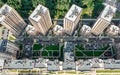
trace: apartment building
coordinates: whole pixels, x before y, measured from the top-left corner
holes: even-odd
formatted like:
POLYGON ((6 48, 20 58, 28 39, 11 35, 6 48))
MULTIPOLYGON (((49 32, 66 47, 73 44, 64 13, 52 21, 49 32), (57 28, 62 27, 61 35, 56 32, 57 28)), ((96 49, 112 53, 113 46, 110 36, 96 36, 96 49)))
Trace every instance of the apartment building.
POLYGON ((40 34, 45 35, 46 35, 52 25, 52 21, 50 15, 49 9, 45 7, 44 6, 39 4, 29 17, 29 19, 33 26, 35 27, 36 31, 38 31, 40 34))
POLYGON ((5 59, 15 59, 16 58, 16 54, 19 49, 17 45, 14 44, 14 43, 4 39, 1 39, 0 42, 0 58, 5 59))
POLYGON ((94 35, 99 35, 103 33, 104 29, 106 29, 111 22, 112 19, 116 11, 116 8, 110 5, 106 5, 104 9, 100 15, 95 23, 92 28, 92 30, 91 30, 94 35))
POLYGON ((80 19, 80 16, 82 12, 82 8, 78 6, 73 4, 67 13, 64 18, 64 29, 65 33, 70 34, 68 35, 72 35, 74 31, 77 26, 78 23, 80 19))
POLYGON ((20 15, 18 14, 16 10, 6 4, 4 4, 0 9, 0 24, 7 28, 8 29, 9 29, 12 34, 16 37, 18 37, 24 29, 26 26, 27 25, 20 15))

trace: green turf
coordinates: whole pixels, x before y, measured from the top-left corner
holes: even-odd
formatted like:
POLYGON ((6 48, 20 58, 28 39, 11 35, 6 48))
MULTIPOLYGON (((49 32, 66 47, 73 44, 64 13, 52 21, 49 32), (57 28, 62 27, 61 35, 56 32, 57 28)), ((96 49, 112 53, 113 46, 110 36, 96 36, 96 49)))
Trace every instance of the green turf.
POLYGON ((105 51, 100 52, 96 51, 94 51, 94 56, 99 56, 105 51))
POLYGON ((46 51, 42 51, 42 55, 40 56, 48 56, 48 52, 46 51))
POLYGON ((33 46, 33 50, 40 50, 42 47, 42 45, 38 44, 34 44, 33 46))
POLYGON ((80 52, 78 51, 74 53, 76 54, 74 55, 78 56, 82 56, 84 55, 80 52))
POLYGON ((120 73, 120 70, 96 70, 96 73, 117 73, 115 72, 120 73))
POLYGON ((48 46, 44 49, 49 50, 59 50, 59 46, 53 45, 49 46, 48 46))
POLYGON ((53 51, 53 56, 59 56, 59 51, 53 51))
POLYGON ((40 54, 35 51, 33 51, 32 56, 40 56, 38 55, 40 54))
POLYGON ((88 56, 93 56, 93 51, 84 51, 84 54, 88 56))

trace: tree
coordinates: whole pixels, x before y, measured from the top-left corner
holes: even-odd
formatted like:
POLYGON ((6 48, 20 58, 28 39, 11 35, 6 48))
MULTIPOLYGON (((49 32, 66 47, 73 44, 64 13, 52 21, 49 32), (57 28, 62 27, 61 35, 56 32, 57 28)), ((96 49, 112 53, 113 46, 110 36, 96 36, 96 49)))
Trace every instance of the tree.
POLYGON ((32 0, 33 7, 35 8, 40 4, 45 5, 46 1, 44 0, 32 0))

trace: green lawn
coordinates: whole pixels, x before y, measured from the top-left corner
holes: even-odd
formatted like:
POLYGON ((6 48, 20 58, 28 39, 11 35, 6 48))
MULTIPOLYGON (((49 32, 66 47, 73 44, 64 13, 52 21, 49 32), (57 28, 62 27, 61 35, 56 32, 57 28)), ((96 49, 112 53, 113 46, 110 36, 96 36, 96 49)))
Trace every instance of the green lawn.
POLYGON ((48 52, 46 51, 42 51, 42 55, 40 56, 48 56, 48 52))
POLYGON ((96 73, 120 73, 120 70, 96 70, 96 73))
POLYGON ((59 46, 53 45, 49 46, 48 46, 44 49, 49 50, 59 50, 59 46))
POLYGON ((30 73, 30 70, 18 70, 19 73, 30 73))
POLYGON ((74 55, 78 56, 82 56, 84 55, 80 52, 78 51, 74 53, 76 54, 74 55))
POLYGON ((74 71, 71 71, 67 72, 64 73, 68 74, 76 74, 76 72, 74 71))
POLYGON ((53 51, 53 56, 59 56, 59 51, 53 51))
POLYGON ((84 54, 88 56, 93 56, 93 51, 84 51, 84 54))
POLYGON ((94 51, 94 56, 99 56, 105 51, 100 52, 96 51, 94 51))
POLYGON ((63 74, 64 72, 63 71, 59 71, 58 74, 63 74))
POLYGON ((33 46, 33 50, 40 50, 42 47, 42 45, 38 44, 34 44, 33 46))

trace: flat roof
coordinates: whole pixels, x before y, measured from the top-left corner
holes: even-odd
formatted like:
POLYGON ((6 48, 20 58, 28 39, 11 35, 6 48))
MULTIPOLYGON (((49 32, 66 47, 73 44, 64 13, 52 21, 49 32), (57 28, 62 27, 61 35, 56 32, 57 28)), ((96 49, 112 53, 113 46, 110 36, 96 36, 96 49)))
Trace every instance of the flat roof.
POLYGON ((0 52, 5 52, 6 51, 7 41, 8 40, 3 39, 5 40, 1 39, 0 42, 0 52))
POLYGON ((73 4, 65 16, 65 18, 73 22, 75 21, 75 20, 78 16, 78 14, 80 14, 82 10, 82 8, 74 4, 73 4))
POLYGON ((117 8, 114 7, 110 5, 106 5, 106 6, 103 11, 101 15, 99 16, 109 22, 111 22, 112 19, 117 9, 117 8))
POLYGON ((40 58, 38 59, 36 59, 35 62, 35 68, 47 68, 47 63, 48 59, 40 58))
POLYGON ((44 14, 47 10, 48 9, 44 6, 39 4, 32 13, 29 17, 30 18, 35 21, 38 22, 41 18, 40 14, 38 13, 40 13, 44 14))
POLYGON ((47 69, 50 71, 56 71, 60 70, 60 64, 58 60, 53 60, 55 61, 48 61, 47 64, 47 69))
POLYGON ((8 69, 6 68, 11 69, 30 69, 34 68, 34 60, 6 60, 4 66, 4 68, 8 69))
POLYGON ((2 22, 2 20, 6 17, 4 16, 12 10, 12 7, 11 7, 6 4, 4 4, 0 9, 0 22, 2 22))
POLYGON ((0 68, 3 68, 4 64, 4 59, 0 59, 0 68))

